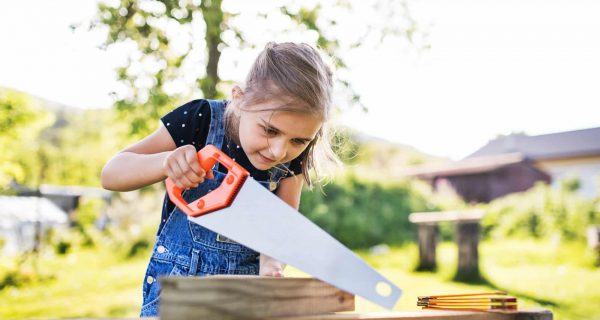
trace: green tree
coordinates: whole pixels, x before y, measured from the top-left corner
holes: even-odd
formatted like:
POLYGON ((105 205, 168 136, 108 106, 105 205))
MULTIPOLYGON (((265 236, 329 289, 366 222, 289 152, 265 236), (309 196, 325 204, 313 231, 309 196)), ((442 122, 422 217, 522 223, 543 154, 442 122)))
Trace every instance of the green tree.
POLYGON ((41 180, 45 183, 64 185, 77 185, 100 186, 100 173, 103 166, 111 155, 115 154, 124 144, 122 137, 127 132, 122 123, 113 123, 115 111, 110 109, 91 110, 78 110, 60 115, 60 124, 56 123, 53 127, 45 131, 40 138, 42 146, 38 154, 39 161, 42 165, 40 172, 41 180))
MULTIPOLYGON (((334 58, 337 67, 342 69, 346 67, 342 53, 358 46, 371 34, 378 33, 381 41, 388 35, 399 36, 412 40, 417 29, 405 3, 392 0, 375 2, 374 11, 386 13, 368 22, 364 11, 356 12, 354 24, 360 20, 366 27, 350 37, 345 27, 338 24, 339 14, 351 14, 353 8, 346 0, 314 1, 310 6, 302 6, 291 0, 284 0, 262 3, 242 1, 203 0, 120 0, 110 4, 101 2, 98 7, 98 15, 92 26, 106 27, 109 31, 104 46, 125 45, 134 49, 126 64, 117 70, 118 78, 124 85, 123 91, 115 93, 116 105, 120 119, 129 124, 131 134, 134 139, 149 133, 155 125, 158 118, 183 100, 189 99, 199 87, 204 98, 222 98, 230 81, 223 81, 219 69, 222 54, 229 54, 233 57, 236 52, 259 49, 267 41, 281 39, 281 34, 288 35, 287 39, 308 39, 334 58), (342 33, 351 39, 345 42, 339 40, 342 33), (254 33, 246 30, 251 23, 254 33)), ((343 73, 338 76, 350 100, 360 104, 360 97, 354 91, 343 73)))
POLYGON ((42 130, 50 125, 53 120, 51 114, 43 110, 34 102, 25 95, 15 91, 4 89, 0 89, 0 151, 0 190, 6 191, 10 182, 14 180, 15 182, 23 184, 35 184, 39 179, 38 172, 39 164, 36 160, 36 155, 40 147, 40 144, 37 138, 42 130))
POLYGON ((47 101, 10 89, 0 88, 0 160, 0 191, 9 192, 11 181, 34 189, 43 183, 66 185, 82 185, 99 186, 100 171, 110 155, 116 153, 127 142, 121 137, 126 136, 128 128, 125 123, 114 123, 115 111, 111 109, 83 110, 52 106, 52 102, 47 101))

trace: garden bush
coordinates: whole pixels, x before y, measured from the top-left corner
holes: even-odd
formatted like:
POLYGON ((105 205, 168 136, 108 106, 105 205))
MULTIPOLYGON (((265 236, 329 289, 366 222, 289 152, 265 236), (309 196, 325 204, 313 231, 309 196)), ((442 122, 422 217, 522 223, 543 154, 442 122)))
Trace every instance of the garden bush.
POLYGON ((488 204, 479 206, 487 212, 482 222, 484 237, 501 238, 515 237, 520 238, 528 237, 533 238, 553 238, 580 241, 585 239, 585 230, 590 225, 600 223, 600 198, 592 199, 586 199, 577 194, 573 188, 566 187, 560 188, 553 188, 545 184, 539 184, 525 192, 513 194, 497 199, 488 204))
POLYGON ((390 244, 399 244, 416 239, 416 228, 407 220, 410 212, 436 210, 414 186, 412 182, 402 181, 385 184, 362 180, 353 175, 349 175, 344 177, 338 178, 323 186, 321 191, 317 188, 311 191, 303 192, 300 207, 300 211, 310 219, 345 245, 351 248, 364 248, 383 243, 390 244))

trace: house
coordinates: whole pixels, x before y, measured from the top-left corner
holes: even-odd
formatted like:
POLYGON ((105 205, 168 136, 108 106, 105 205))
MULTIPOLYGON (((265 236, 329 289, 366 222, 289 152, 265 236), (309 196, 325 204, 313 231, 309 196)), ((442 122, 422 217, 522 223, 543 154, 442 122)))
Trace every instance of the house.
POLYGON ((18 196, 0 196, 0 236, 3 245, 0 248, 0 253, 7 255, 11 255, 32 250, 36 247, 36 241, 39 241, 39 237, 51 228, 67 228, 69 223, 67 213, 61 209, 50 200, 42 197, 18 196))
POLYGON ((487 202, 507 194, 526 190, 538 182, 545 182, 557 187, 566 179, 576 179, 579 184, 578 192, 585 197, 594 197, 600 195, 600 127, 587 129, 533 136, 514 134, 494 139, 464 159, 457 162, 442 165, 417 168, 407 173, 411 176, 426 180, 436 189, 448 187, 454 190, 467 202, 487 202))
POLYGON ((66 186, 45 184, 41 184, 38 189, 32 189, 13 183, 10 187, 20 196, 41 196, 51 201, 62 210, 70 217, 71 213, 78 207, 82 197, 99 198, 103 200, 106 204, 110 204, 112 200, 112 192, 99 188, 80 186, 66 186))
MULTIPOLYGON (((35 248, 40 237, 50 229, 55 228, 68 228, 71 224, 72 214, 79 204, 82 197, 102 198, 108 205, 111 201, 112 193, 102 189, 79 186, 62 186, 42 184, 38 189, 32 189, 12 183, 11 187, 19 196, 0 196, 0 254, 11 255, 29 251, 35 248)), ((97 223, 97 227, 102 228, 107 218, 104 212, 97 223)))
POLYGON ((110 204, 112 199, 112 192, 99 188, 80 186, 61 186, 57 185, 41 184, 39 187, 39 191, 40 195, 50 200, 66 212, 70 213, 78 207, 81 197, 86 197, 99 198, 103 199, 105 203, 110 204))

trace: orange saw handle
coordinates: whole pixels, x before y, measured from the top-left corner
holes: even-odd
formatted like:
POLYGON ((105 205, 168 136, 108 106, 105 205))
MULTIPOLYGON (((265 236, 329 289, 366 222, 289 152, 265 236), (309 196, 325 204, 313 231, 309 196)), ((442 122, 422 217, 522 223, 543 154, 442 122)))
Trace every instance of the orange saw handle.
POLYGON ((232 202, 245 180, 249 175, 248 171, 216 147, 212 145, 207 145, 197 152, 197 157, 200 165, 205 171, 210 172, 215 164, 219 162, 228 169, 228 173, 219 187, 193 202, 189 203, 182 196, 182 189, 175 184, 171 178, 167 178, 165 182, 168 194, 171 201, 186 214, 190 216, 195 217, 221 209, 229 206, 232 202))

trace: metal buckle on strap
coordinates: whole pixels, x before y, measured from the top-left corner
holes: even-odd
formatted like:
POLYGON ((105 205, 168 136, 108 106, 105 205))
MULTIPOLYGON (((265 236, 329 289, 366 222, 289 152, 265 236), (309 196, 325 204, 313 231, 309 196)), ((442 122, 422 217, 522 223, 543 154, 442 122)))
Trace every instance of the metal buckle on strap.
POLYGON ((240 244, 220 234, 217 234, 216 241, 225 243, 238 244, 240 244))
POLYGON ((278 183, 274 181, 269 181, 269 191, 273 191, 278 188, 278 183))

